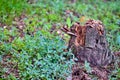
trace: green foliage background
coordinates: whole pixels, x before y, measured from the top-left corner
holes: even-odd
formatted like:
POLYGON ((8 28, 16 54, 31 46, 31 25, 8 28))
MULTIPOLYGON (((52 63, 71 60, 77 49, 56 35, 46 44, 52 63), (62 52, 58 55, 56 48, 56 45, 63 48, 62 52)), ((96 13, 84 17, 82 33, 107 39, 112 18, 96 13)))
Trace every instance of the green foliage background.
MULTIPOLYGON (((120 9, 119 4, 120 6, 120 1, 118 0, 109 0, 111 1, 103 0, 77 0, 77 2, 73 3, 70 2, 70 0, 36 0, 30 4, 30 0, 1 0, 0 3, 0 22, 1 24, 5 24, 7 26, 4 26, 0 25, 0 61, 2 61, 3 56, 9 54, 13 56, 8 61, 16 63, 18 67, 19 73, 19 77, 17 78, 12 74, 9 76, 5 78, 8 79, 12 79, 16 80, 18 79, 25 80, 29 79, 33 80, 37 79, 48 80, 65 80, 65 79, 69 74, 71 70, 71 66, 73 63, 72 58, 73 60, 73 55, 69 52, 65 52, 66 46, 66 40, 68 40, 68 36, 66 36, 64 41, 56 32, 55 32, 51 34, 50 30, 54 23, 55 25, 56 23, 56 28, 58 29, 64 25, 62 24, 66 24, 70 27, 75 21, 80 21, 80 20, 83 16, 88 19, 98 19, 102 21, 105 26, 107 34, 107 41, 108 39, 110 49, 114 52, 115 51, 119 51, 120 49, 120 9), (24 38, 20 38, 19 27, 18 29, 16 25, 12 25, 17 22, 15 22, 14 18, 20 16, 25 13, 26 17, 22 20, 25 22, 25 27, 23 30, 24 36, 25 34, 24 38), (14 38, 11 43, 9 41, 10 37, 14 38), (66 14, 66 10, 70 10, 70 14, 66 14)), ((5 68, 1 65, 0 75, 2 80, 5 77, 1 76, 7 71, 7 68, 5 68)), ((116 80, 120 77, 119 72, 120 74, 120 70, 118 67, 115 72, 117 73, 117 77, 114 80, 116 80)), ((113 80, 113 78, 111 76, 111 80, 113 80)))

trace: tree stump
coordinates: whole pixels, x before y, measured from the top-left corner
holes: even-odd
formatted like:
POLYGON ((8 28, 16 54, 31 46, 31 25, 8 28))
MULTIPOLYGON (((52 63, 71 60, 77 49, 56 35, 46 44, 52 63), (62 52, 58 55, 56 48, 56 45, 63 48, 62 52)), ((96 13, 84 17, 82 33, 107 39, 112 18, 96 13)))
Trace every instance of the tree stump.
POLYGON ((71 36, 70 37, 68 48, 71 49, 72 49, 73 53, 75 56, 79 61, 80 62, 84 62, 86 59, 91 65, 101 67, 106 66, 112 62, 114 58, 113 54, 108 47, 108 43, 107 43, 105 30, 103 25, 101 21, 97 20, 88 20, 83 27, 82 25, 81 27, 80 23, 75 23, 74 26, 73 24, 69 30, 67 27, 63 27, 62 30, 63 31, 71 36))
MULTIPOLYGON (((78 60, 77 63, 84 63, 85 61, 89 62, 92 67, 93 72, 97 73, 94 75, 98 75, 101 79, 99 80, 108 80, 108 76, 106 72, 103 68, 105 68, 111 63, 114 61, 114 56, 113 54, 108 47, 108 44, 106 39, 106 35, 105 31, 104 26, 101 21, 97 20, 88 20, 83 27, 82 25, 81 27, 80 23, 77 22, 73 24, 70 28, 70 29, 65 26, 61 29, 61 30, 69 35, 70 35, 69 43, 68 45, 68 49, 71 49, 73 53, 78 60), (104 74, 101 74, 102 73, 104 74)), ((84 72, 81 72, 81 69, 77 68, 75 69, 77 70, 73 70, 72 74, 75 76, 72 77, 76 76, 76 75, 73 74, 77 72, 73 72, 76 71, 80 72, 79 73, 79 79, 74 79, 72 78, 72 80, 81 80, 81 78, 82 78, 86 75, 88 74, 80 74, 82 73, 86 73, 82 70, 84 72)), ((93 80, 91 79, 83 78, 86 80, 93 80)))

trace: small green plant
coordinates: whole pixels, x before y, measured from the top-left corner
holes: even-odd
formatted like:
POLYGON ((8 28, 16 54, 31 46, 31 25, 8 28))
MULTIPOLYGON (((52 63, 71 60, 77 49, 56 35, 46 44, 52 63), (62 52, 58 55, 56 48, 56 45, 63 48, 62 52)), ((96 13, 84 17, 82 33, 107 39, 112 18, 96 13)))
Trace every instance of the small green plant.
POLYGON ((66 24, 69 26, 67 27, 71 27, 72 26, 71 19, 68 17, 66 21, 66 24))
MULTIPOLYGON (((19 49, 19 45, 24 44, 24 47, 20 47, 20 53, 13 53, 16 58, 16 59, 13 60, 13 62, 17 62, 20 72, 20 78, 23 79, 35 79, 48 80, 52 80, 65 79, 71 71, 71 67, 73 63, 72 59, 73 57, 72 53, 70 52, 65 52, 64 49, 66 49, 65 43, 61 38, 57 37, 53 37, 53 39, 52 39, 42 36, 41 32, 36 32, 36 34, 32 37, 28 35, 26 35, 24 41, 23 39, 21 43, 21 40, 17 39, 17 43, 15 38, 16 47, 17 45, 19 49)), ((14 49, 18 51, 17 47, 16 49, 15 47, 14 49)))
POLYGON ((84 65, 85 67, 85 68, 89 74, 90 72, 91 74, 91 70, 92 70, 90 66, 90 62, 89 64, 86 60, 84 65))

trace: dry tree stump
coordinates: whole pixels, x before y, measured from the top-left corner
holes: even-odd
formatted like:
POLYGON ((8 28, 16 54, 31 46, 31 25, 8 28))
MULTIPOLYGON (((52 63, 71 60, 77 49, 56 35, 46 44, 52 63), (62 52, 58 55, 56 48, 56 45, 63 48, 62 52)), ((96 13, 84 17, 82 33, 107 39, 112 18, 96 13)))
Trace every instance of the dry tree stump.
MULTIPOLYGON (((85 60, 89 62, 91 66, 94 66, 99 68, 108 66, 113 60, 114 59, 114 55, 113 54, 108 47, 108 44, 106 39, 106 35, 105 31, 104 26, 101 21, 97 20, 88 20, 83 27, 82 25, 81 27, 80 23, 77 22, 73 24, 70 28, 69 30, 68 28, 64 26, 62 29, 62 31, 69 35, 70 35, 69 46, 68 44, 68 49, 71 49, 73 53, 78 60, 79 63, 84 63, 85 60)), ((103 79, 106 80, 108 79, 103 79)))

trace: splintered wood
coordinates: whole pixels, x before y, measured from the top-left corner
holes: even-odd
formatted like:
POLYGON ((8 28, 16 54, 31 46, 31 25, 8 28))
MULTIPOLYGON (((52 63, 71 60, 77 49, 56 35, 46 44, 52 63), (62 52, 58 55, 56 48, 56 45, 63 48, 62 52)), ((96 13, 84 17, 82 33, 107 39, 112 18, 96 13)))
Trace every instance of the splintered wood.
POLYGON ((106 66, 112 62, 114 57, 110 50, 109 51, 108 45, 106 40, 106 36, 105 32, 104 27, 101 21, 97 20, 88 20, 83 27, 82 25, 81 27, 80 23, 77 22, 72 25, 70 29, 68 29, 65 25, 62 29, 66 34, 70 35, 70 38, 68 48, 72 49, 73 53, 74 54, 77 59, 78 57, 79 62, 84 62, 86 60, 92 65, 100 67, 106 66))
POLYGON ((80 23, 77 22, 73 24, 70 28, 70 29, 65 26, 61 29, 64 32, 70 36, 68 47, 68 49, 71 49, 73 53, 78 60, 75 65, 77 65, 76 68, 73 64, 72 80, 92 80, 92 78, 90 78, 88 73, 86 73, 86 71, 80 68, 80 66, 84 66, 83 65, 85 61, 89 62, 92 69, 93 74, 92 72, 91 74, 97 75, 99 78, 99 80, 108 80, 108 75, 104 69, 113 62, 114 62, 114 57, 113 53, 109 50, 108 45, 106 38, 106 35, 104 27, 101 21, 97 20, 88 20, 83 27, 82 25, 81 27, 80 23), (82 65, 77 66, 79 65, 76 64, 82 64, 82 65))

